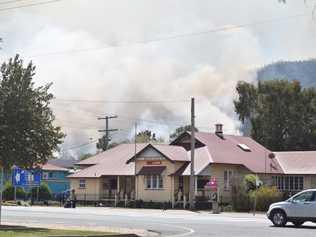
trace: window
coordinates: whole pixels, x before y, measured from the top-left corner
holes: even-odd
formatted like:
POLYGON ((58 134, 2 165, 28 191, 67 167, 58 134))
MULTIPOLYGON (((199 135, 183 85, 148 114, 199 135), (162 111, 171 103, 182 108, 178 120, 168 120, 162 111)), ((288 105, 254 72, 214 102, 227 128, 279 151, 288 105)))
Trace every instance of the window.
POLYGON ((245 144, 238 144, 238 147, 242 149, 242 150, 247 152, 251 152, 251 149, 245 144))
POLYGON ((146 188, 149 189, 151 188, 151 176, 145 176, 146 178, 146 188))
POLYGON ((43 172, 43 177, 42 175, 43 180, 47 180, 48 178, 48 173, 47 172, 43 172))
POLYGON ((150 176, 145 176, 145 183, 146 189, 162 189, 163 187, 163 177, 160 175, 148 175, 150 176))
POLYGON ((313 201, 314 196, 313 193, 314 192, 309 191, 307 192, 305 192, 297 196, 293 197, 292 201, 293 200, 295 202, 308 202, 313 201))
POLYGON ((210 181, 210 178, 201 177, 197 177, 197 189, 205 189, 206 184, 210 181))
POLYGON ((79 188, 81 189, 85 189, 86 187, 86 180, 82 179, 80 179, 79 182, 79 188))
POLYGON ((53 173, 51 172, 48 173, 48 178, 51 179, 53 178, 53 173))
POLYGON ((302 176, 272 176, 273 184, 275 186, 280 190, 283 191, 299 191, 304 189, 304 177, 302 176))
POLYGON ((225 170, 224 173, 224 189, 226 190, 230 190, 231 186, 231 181, 233 174, 232 170, 225 170))
POLYGON ((163 177, 161 175, 157 177, 159 177, 159 181, 158 179, 159 183, 158 181, 159 187, 161 190, 163 187, 163 177))

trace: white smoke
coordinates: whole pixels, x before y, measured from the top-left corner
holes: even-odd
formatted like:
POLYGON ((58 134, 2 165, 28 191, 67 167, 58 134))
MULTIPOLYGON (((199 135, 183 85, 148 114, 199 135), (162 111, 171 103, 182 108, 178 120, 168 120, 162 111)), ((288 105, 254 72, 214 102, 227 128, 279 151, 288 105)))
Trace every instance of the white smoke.
MULTIPOLYGON (((98 121, 96 116, 116 114, 120 118, 111 120, 111 127, 121 129, 112 138, 117 139, 132 138, 135 118, 141 118, 137 129, 152 129, 159 136, 167 139, 170 132, 177 126, 188 124, 190 120, 190 96, 196 97, 196 112, 197 126, 201 130, 212 131, 215 123, 220 122, 224 124, 224 132, 237 134, 240 124, 234 112, 233 103, 236 83, 240 80, 254 81, 254 68, 278 59, 295 59, 311 57, 315 54, 313 24, 311 17, 297 19, 223 32, 193 36, 144 44, 136 43, 168 36, 205 30, 230 25, 255 22, 266 19, 292 15, 311 11, 303 2, 297 1, 282 5, 275 0, 261 1, 246 0, 238 3, 227 0, 218 2, 210 1, 123 1, 106 1, 66 0, 59 3, 9 12, 2 12, 0 16, 0 36, 4 38, 1 61, 19 52, 27 60, 32 59, 37 67, 36 83, 41 84, 53 82, 52 90, 57 98, 87 100, 136 101, 177 101, 177 103, 158 103, 152 104, 96 103, 55 100, 53 106, 58 124, 62 126, 67 135, 64 148, 87 142, 100 136, 97 130, 104 127, 103 121, 98 121), (49 55, 45 53, 84 48, 92 48, 99 49, 85 52, 49 55)), ((86 149, 90 151, 94 151, 94 145, 69 151, 73 153, 79 153, 86 149)))

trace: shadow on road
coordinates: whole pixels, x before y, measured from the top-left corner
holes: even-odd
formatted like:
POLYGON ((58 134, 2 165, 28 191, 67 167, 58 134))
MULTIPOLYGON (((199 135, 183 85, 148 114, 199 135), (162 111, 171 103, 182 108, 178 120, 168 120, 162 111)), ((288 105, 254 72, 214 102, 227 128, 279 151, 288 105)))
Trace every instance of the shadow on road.
POLYGON ((315 229, 316 231, 316 226, 313 226, 303 225, 299 227, 297 227, 293 225, 287 225, 283 227, 277 227, 273 225, 270 225, 270 227, 275 228, 281 228, 296 229, 315 229))

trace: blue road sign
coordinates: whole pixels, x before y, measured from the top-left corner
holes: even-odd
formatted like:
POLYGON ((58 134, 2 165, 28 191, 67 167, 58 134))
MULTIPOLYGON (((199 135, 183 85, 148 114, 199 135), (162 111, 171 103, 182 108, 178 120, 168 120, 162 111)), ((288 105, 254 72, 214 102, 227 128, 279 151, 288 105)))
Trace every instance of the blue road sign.
POLYGON ((13 169, 12 176, 12 182, 13 186, 40 186, 41 178, 41 172, 39 171, 29 171, 16 167, 13 169))

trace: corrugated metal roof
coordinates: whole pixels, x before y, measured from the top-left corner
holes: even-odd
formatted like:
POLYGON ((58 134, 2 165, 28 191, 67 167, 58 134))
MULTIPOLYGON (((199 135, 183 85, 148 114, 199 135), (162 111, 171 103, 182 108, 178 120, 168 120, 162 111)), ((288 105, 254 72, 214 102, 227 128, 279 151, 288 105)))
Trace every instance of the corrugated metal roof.
POLYGON ((51 164, 47 163, 40 168, 44 171, 68 171, 68 169, 51 164))
MULTIPOLYGON (((131 162, 127 164, 127 161, 135 155, 135 144, 122 144, 114 148, 110 149, 95 156, 82 161, 77 164, 82 165, 93 165, 89 167, 81 170, 67 177, 73 178, 88 177, 86 178, 100 177, 103 175, 119 175, 126 176, 135 175, 135 163, 131 162)), ((152 144, 153 147, 158 150, 170 159, 177 161, 188 161, 187 153, 184 148, 178 146, 160 145, 152 144)), ((150 144, 136 144, 136 153, 142 150, 150 144)))
POLYGON ((275 156, 282 168, 285 174, 316 174, 316 151, 295 151, 293 152, 274 152, 275 156))
MULTIPOLYGON (((275 159, 270 159, 268 155, 272 152, 267 149, 249 137, 230 135, 223 134, 223 139, 212 133, 200 132, 196 132, 196 139, 205 145, 205 147, 195 149, 195 172, 197 175, 209 164, 213 163, 242 165, 251 171, 255 173, 283 173, 282 169, 278 163, 275 159), (246 151, 239 147, 238 144, 244 144, 249 147, 250 151, 246 151)), ((191 167, 188 167, 183 174, 188 175, 191 167)))
POLYGON ((69 169, 73 168, 74 166, 78 161, 79 160, 71 159, 54 159, 50 160, 46 163, 50 164, 60 167, 66 168, 69 169))

